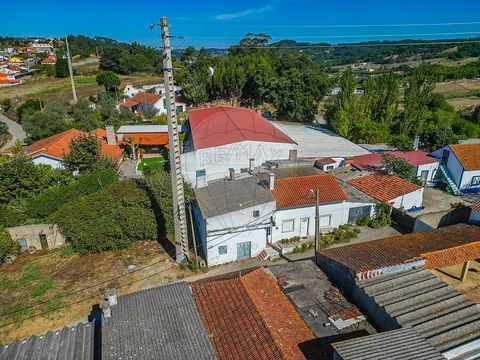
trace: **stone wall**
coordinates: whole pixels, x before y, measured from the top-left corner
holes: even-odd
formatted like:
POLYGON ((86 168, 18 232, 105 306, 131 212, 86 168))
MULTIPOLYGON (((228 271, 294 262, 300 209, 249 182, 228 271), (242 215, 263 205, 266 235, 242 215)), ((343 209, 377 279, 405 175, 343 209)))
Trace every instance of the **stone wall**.
POLYGON ((43 234, 46 236, 46 240, 48 245, 48 249, 53 249, 61 247, 65 242, 65 238, 59 231, 57 224, 37 224, 33 225, 26 225, 8 228, 6 229, 10 232, 11 238, 15 240, 26 239, 28 248, 33 247, 38 250, 42 249, 40 235, 43 234))

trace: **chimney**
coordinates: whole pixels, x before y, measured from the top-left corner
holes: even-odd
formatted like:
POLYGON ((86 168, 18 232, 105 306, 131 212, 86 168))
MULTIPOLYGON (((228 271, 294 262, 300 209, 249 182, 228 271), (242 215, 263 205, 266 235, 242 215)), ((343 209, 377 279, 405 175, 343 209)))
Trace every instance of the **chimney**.
POLYGON ((249 171, 252 172, 254 168, 254 158, 250 158, 249 161, 249 171))
POLYGON ((289 151, 289 160, 292 161, 297 160, 297 150, 295 149, 293 149, 289 151))
POLYGON ((234 181, 235 179, 235 169, 233 168, 229 168, 229 179, 230 181, 234 181))
POLYGON ((116 135, 114 129, 115 128, 111 125, 107 125, 106 127, 107 139, 107 144, 113 145, 116 144, 116 135))
POLYGON ((104 320, 105 319, 107 319, 111 317, 111 310, 108 299, 101 302, 101 307, 104 320))
POLYGON ((272 173, 269 173, 269 182, 268 180, 269 189, 272 190, 274 189, 275 177, 274 173, 270 172, 272 173))
POLYGON ((117 293, 116 289, 112 288, 113 289, 109 289, 107 296, 107 299, 110 307, 116 305, 117 305, 117 293))
POLYGON ((413 142, 413 148, 414 150, 418 150, 420 141, 420 137, 417 135, 416 135, 413 142))
POLYGON ((207 186, 206 174, 206 170, 204 169, 200 169, 202 170, 196 170, 196 188, 202 188, 207 186))
POLYGON ((126 99, 124 97, 123 102, 124 103, 126 103, 126 99))

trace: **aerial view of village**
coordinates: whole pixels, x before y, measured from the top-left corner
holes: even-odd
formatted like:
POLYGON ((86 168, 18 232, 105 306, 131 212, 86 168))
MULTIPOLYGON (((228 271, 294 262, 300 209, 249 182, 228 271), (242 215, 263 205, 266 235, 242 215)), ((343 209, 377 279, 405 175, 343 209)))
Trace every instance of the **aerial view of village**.
POLYGON ((111 2, 53 3, 28 1, 8 7, 0 22, 0 360, 480 360, 480 2, 469 1, 339 2, 303 0, 187 1, 180 3, 145 2, 139 4, 111 2))

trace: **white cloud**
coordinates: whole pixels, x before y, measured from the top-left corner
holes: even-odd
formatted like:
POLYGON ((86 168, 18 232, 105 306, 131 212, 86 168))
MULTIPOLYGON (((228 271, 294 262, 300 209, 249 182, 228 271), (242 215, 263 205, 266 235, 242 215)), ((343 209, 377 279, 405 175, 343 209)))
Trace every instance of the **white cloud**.
POLYGON ((214 19, 219 20, 229 20, 242 17, 253 15, 261 14, 266 12, 272 10, 273 6, 271 5, 267 5, 262 7, 256 8, 247 9, 239 12, 233 13, 229 13, 221 14, 214 16, 214 19))

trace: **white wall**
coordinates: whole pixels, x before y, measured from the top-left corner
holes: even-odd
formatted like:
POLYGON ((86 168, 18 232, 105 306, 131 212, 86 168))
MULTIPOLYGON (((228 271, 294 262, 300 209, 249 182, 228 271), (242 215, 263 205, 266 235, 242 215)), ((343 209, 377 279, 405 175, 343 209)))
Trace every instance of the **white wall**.
POLYGON ((274 213, 276 206, 275 200, 268 203, 262 204, 226 214, 206 219, 205 220, 197 206, 194 212, 198 239, 203 243, 203 248, 206 255, 206 261, 209 266, 221 264, 237 260, 237 244, 244 242, 251 242, 251 252, 252 258, 264 250, 267 243, 267 228, 271 228, 271 219, 274 213), (220 255, 218 247, 227 245, 227 254, 220 255), (253 217, 253 211, 259 211, 259 217, 253 217))
MULTIPOLYGON (((315 206, 310 206, 287 209, 278 209, 275 214, 275 225, 272 229, 272 242, 274 243, 280 240, 291 238, 297 236, 301 236, 300 231, 300 227, 301 219, 305 218, 309 218, 308 236, 314 236, 315 232, 315 206), (294 227, 293 231, 287 232, 282 232, 282 221, 294 219, 294 227)), ((371 205, 371 211, 370 215, 373 215, 374 209, 374 203, 362 203, 343 202, 337 203, 321 204, 319 211, 320 217, 330 215, 330 225, 321 226, 320 231, 328 232, 341 225, 348 223, 349 209, 362 206, 371 205)))
POLYGON ((472 209, 472 210, 469 221, 474 224, 480 224, 480 211, 477 211, 472 209))
POLYGON ((130 98, 137 94, 140 91, 132 85, 131 84, 127 84, 124 90, 124 95, 130 98))
POLYGON ((54 158, 43 155, 39 155, 41 156, 34 157, 32 160, 34 164, 43 164, 52 166, 52 168, 56 169, 60 169, 64 167, 62 161, 54 158))
POLYGON ((450 153, 447 164, 447 167, 453 178, 456 184, 459 188, 461 187, 460 182, 463 170, 463 167, 456 157, 452 150, 448 147, 444 150, 450 151, 450 153))
POLYGON ((416 176, 419 177, 421 176, 422 171, 426 170, 429 172, 426 180, 429 181, 433 180, 433 178, 438 168, 439 163, 437 162, 434 163, 426 164, 417 166, 416 170, 417 168, 416 176))
POLYGON ((472 171, 464 171, 460 187, 461 191, 463 189, 473 188, 478 187, 480 190, 480 185, 473 185, 472 182, 473 177, 478 176, 480 176, 480 170, 474 170, 472 171))
POLYGON ((260 166, 268 160, 288 159, 289 151, 295 148, 296 144, 276 143, 249 141, 237 142, 239 143, 230 144, 188 152, 181 155, 182 171, 186 181, 195 186, 196 178, 196 170, 206 169, 207 181, 223 178, 229 174, 229 168, 234 168, 236 172, 240 172, 241 168, 249 168, 249 158, 255 158, 254 166, 260 166))
POLYGON ((422 188, 420 189, 415 191, 407 194, 403 196, 390 200, 390 202, 394 202, 393 207, 398 209, 402 208, 405 210, 409 210, 414 207, 421 208, 423 205, 423 193, 424 189, 422 188))

